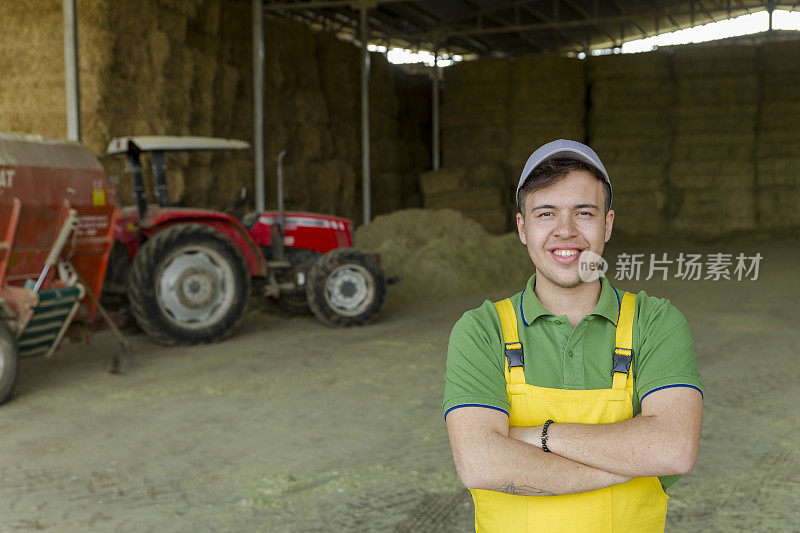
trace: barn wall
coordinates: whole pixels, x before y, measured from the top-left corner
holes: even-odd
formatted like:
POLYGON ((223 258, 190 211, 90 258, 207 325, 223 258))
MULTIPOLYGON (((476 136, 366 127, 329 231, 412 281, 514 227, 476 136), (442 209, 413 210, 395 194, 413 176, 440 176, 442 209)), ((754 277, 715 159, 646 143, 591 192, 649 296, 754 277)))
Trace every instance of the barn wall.
MULTIPOLYGON (((121 158, 101 155, 111 137, 123 135, 166 134, 231 137, 253 141, 250 4, 223 0, 114 2, 107 0, 78 1, 83 142, 98 155, 110 174, 119 176, 120 201, 129 202, 131 189, 121 158)), ((275 206, 275 158, 281 149, 289 150, 285 162, 287 208, 335 213, 359 220, 361 212, 359 50, 354 46, 290 21, 268 18, 265 29, 267 60, 265 137, 268 206, 275 206)), ((60 0, 27 0, 0 3, 0 19, 19 32, 3 32, 0 44, 0 130, 63 137, 66 129, 65 112, 63 38, 60 0)), ((388 64, 381 55, 372 54, 373 210, 375 214, 421 204, 416 175, 429 166, 429 83, 426 77, 412 76, 388 64)), ((247 186, 253 198, 252 152, 233 154, 203 154, 171 157, 168 179, 172 201, 219 209, 237 198, 241 186, 247 186)))
MULTIPOLYGON (((505 198, 512 198, 514 185, 529 153, 543 142, 561 137, 588 142, 598 153, 610 173, 614 189, 615 226, 618 233, 634 236, 674 235, 711 240, 742 232, 785 232, 800 229, 800 212, 793 208, 800 199, 800 42, 776 42, 757 45, 696 46, 644 54, 599 56, 583 62, 576 59, 522 58, 512 61, 494 59, 448 69, 443 111, 443 172, 422 174, 423 191, 432 184, 435 193, 425 195, 425 205, 457 207, 480 221, 456 194, 444 201, 439 182, 470 182, 476 167, 461 162, 483 161, 496 169, 490 180, 484 179, 475 194, 493 187, 510 189, 505 198), (528 81, 516 84, 511 73, 519 64, 528 81), (545 125, 525 130, 518 125, 538 121, 545 125)), ((514 204, 505 203, 505 224, 483 225, 496 232, 510 227, 514 204)))

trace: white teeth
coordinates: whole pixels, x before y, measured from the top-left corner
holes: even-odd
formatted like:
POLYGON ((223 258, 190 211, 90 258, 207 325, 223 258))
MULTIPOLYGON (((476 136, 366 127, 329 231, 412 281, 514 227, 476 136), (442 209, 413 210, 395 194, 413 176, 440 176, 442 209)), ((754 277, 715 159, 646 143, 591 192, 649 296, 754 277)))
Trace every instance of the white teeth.
POLYGON ((559 249, 553 251, 553 254, 563 257, 570 257, 575 255, 579 253, 579 250, 572 249, 572 250, 559 249))

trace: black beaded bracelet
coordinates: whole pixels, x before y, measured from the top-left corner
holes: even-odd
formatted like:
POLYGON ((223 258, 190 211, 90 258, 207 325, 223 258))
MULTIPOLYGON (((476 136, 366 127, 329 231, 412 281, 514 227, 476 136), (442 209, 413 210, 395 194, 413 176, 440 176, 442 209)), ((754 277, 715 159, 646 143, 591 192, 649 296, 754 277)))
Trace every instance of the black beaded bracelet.
POLYGON ((542 442, 542 450, 547 453, 551 453, 546 444, 548 436, 547 432, 549 425, 553 423, 553 419, 548 419, 543 426, 541 442, 542 442))

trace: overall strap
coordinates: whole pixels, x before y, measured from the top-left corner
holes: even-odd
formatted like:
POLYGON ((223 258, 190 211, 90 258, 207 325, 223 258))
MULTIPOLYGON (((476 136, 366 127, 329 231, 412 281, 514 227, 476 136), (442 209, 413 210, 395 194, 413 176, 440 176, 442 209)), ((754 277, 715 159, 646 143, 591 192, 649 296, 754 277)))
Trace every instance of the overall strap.
POLYGON ((625 292, 622 299, 619 317, 616 330, 616 345, 613 356, 613 367, 612 371, 613 379, 612 388, 618 390, 625 390, 629 382, 632 387, 632 376, 630 370, 633 355, 632 340, 632 333, 635 310, 635 302, 636 298, 635 294, 625 292))
POLYGON ((524 361, 522 344, 519 340, 515 310, 511 301, 507 298, 494 304, 497 310, 501 323, 504 346, 504 351, 506 359, 505 372, 506 381, 510 384, 524 384, 525 380, 523 363, 524 361))

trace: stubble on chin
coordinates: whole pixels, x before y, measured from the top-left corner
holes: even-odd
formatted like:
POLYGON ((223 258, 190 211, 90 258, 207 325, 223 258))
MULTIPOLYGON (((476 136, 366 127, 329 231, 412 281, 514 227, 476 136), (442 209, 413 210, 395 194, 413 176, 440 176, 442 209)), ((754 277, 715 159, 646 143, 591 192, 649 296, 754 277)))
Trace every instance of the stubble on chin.
POLYGON ((575 278, 571 277, 571 273, 564 277, 560 277, 556 274, 542 270, 537 267, 535 271, 538 279, 544 278, 551 284, 560 288, 567 289, 575 288, 583 283, 579 276, 576 273, 575 278))

